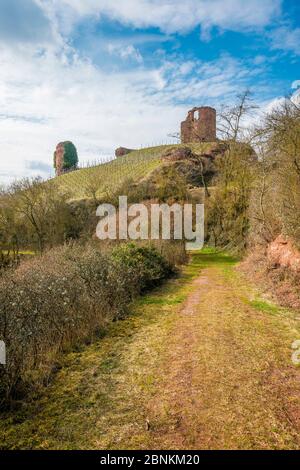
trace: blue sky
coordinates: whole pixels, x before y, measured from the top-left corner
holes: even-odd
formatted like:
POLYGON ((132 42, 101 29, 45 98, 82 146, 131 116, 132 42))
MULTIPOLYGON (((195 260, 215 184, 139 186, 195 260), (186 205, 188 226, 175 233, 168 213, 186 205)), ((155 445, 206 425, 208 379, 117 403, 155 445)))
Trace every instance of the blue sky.
POLYGON ((168 140, 168 134, 176 132, 189 107, 206 104, 218 107, 234 100, 235 95, 246 88, 250 88, 262 110, 268 110, 286 94, 297 93, 300 77, 299 61, 300 51, 300 2, 295 0, 80 0, 0 0, 0 143, 1 147, 0 182, 8 182, 15 178, 40 174, 45 177, 51 173, 52 153, 60 140, 72 140, 77 147, 82 162, 112 155, 114 148, 120 145, 136 147, 168 140))

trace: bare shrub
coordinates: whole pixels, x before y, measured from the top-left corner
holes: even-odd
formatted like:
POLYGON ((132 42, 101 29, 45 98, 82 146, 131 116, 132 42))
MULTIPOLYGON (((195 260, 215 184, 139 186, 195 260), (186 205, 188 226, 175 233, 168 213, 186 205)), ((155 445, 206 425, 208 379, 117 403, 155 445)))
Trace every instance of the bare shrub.
POLYGON ((66 246, 51 250, 42 256, 22 264, 18 269, 3 276, 0 283, 0 339, 5 342, 7 350, 7 366, 0 366, 0 400, 7 401, 28 386, 41 383, 48 377, 59 352, 93 336, 98 331, 104 328, 108 322, 124 317, 133 298, 146 289, 156 285, 172 273, 173 267, 159 252, 152 247, 122 244, 111 252, 103 253, 91 246, 66 246))
POLYGON ((257 164, 253 151, 248 145, 235 143, 231 143, 228 149, 222 157, 217 162, 218 170, 218 174, 215 180, 216 187, 207 201, 206 210, 206 218, 207 230, 209 242, 213 244, 217 247, 225 248, 232 251, 241 252, 245 250, 249 228, 249 207, 251 190, 252 190, 255 178, 255 171, 257 164))
POLYGON ((253 247, 259 244, 263 246, 268 244, 280 234, 291 238, 298 247, 300 247, 300 230, 299 226, 300 206, 300 108, 292 101, 287 99, 266 116, 263 123, 255 129, 254 135, 259 155, 255 185, 251 195, 250 206, 250 242, 253 247))

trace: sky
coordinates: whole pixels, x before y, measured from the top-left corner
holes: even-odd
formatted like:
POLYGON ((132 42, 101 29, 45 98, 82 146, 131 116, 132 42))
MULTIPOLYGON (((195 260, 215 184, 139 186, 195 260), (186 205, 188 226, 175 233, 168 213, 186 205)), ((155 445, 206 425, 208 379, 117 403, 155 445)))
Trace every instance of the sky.
POLYGON ((81 164, 112 156, 118 146, 137 148, 171 141, 169 135, 177 132, 189 109, 195 106, 208 105, 217 107, 232 103, 238 93, 249 88, 262 110, 269 109, 283 97, 300 91, 300 2, 296 0, 42 0, 0 0, 0 183, 6 184, 18 178, 40 175, 45 178, 53 174, 53 153, 58 142, 70 140, 76 145, 81 164))

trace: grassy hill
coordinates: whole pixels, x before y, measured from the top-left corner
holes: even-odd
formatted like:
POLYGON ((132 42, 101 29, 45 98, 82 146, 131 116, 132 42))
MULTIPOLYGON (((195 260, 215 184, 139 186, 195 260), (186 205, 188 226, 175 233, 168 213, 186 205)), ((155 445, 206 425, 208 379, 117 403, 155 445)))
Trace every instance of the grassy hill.
MULTIPOLYGON (((147 175, 161 164, 161 158, 164 152, 171 148, 183 146, 180 144, 176 145, 167 145, 152 147, 134 151, 127 155, 104 164, 89 168, 81 169, 58 177, 54 179, 59 188, 69 192, 72 199, 79 199, 91 197, 91 193, 96 186, 98 196, 105 192, 108 188, 112 191, 116 190, 125 181, 130 178, 136 182, 147 176, 147 175)), ((193 152, 201 154, 209 151, 213 144, 209 143, 201 143, 197 144, 183 145, 190 147, 193 152)))

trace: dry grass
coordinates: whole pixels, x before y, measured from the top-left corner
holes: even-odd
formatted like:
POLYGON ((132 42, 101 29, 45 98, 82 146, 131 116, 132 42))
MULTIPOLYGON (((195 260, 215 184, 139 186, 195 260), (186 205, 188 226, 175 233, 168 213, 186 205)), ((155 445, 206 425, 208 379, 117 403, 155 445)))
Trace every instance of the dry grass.
POLYGON ((52 384, 41 397, 2 417, 0 427, 2 448, 85 449, 137 449, 160 448, 168 449, 221 448, 239 449, 278 448, 294 449, 299 447, 299 410, 300 372, 291 362, 291 342, 300 337, 299 326, 293 311, 265 307, 257 291, 239 276, 234 269, 235 261, 227 256, 210 253, 195 254, 180 277, 136 303, 131 318, 110 325, 105 337, 95 343, 67 356, 52 384))
POLYGON ((272 299, 283 307, 287 307, 299 310, 300 308, 300 288, 299 284, 300 277, 299 273, 294 272, 288 268, 282 267, 274 267, 268 260, 264 252, 256 249, 253 253, 249 254, 245 260, 240 265, 240 271, 244 274, 246 278, 251 279, 260 286, 261 289, 265 291, 265 297, 272 299))
MULTIPOLYGON (((127 155, 94 167, 82 169, 57 177, 54 180, 62 190, 68 191, 72 199, 90 198, 87 188, 90 183, 98 185, 97 195, 100 196, 104 194, 106 190, 115 191, 129 178, 137 182, 145 177, 161 164, 161 157, 164 152, 170 148, 183 146, 182 145, 165 145, 147 148, 134 151, 127 155)), ((193 152, 204 153, 209 151, 213 147, 211 143, 189 144, 193 152)))
POLYGON ((298 324, 285 312, 278 310, 275 317, 273 307, 265 308, 268 302, 251 306, 252 299, 258 299, 256 292, 245 285, 229 270, 214 266, 204 270, 201 277, 194 282, 195 290, 181 311, 165 346, 164 368, 160 369, 160 389, 152 403, 153 438, 152 447, 168 449, 262 449, 297 448, 299 444, 300 414, 300 374, 291 363, 291 342, 299 336, 298 324))

